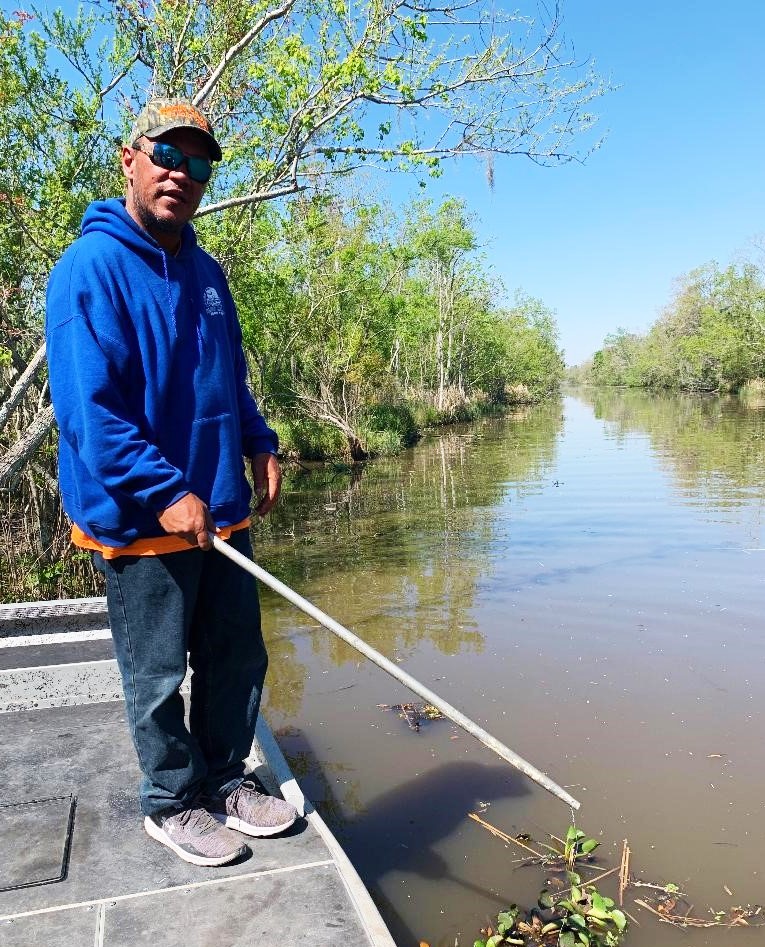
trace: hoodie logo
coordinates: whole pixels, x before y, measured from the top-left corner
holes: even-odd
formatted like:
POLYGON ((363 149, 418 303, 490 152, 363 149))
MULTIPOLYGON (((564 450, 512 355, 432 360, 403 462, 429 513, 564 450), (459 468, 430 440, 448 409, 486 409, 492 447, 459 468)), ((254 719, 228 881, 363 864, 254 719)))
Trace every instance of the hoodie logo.
POLYGON ((212 318, 217 318, 222 317, 224 312, 222 302, 216 289, 212 287, 207 287, 204 293, 204 304, 207 314, 212 318))

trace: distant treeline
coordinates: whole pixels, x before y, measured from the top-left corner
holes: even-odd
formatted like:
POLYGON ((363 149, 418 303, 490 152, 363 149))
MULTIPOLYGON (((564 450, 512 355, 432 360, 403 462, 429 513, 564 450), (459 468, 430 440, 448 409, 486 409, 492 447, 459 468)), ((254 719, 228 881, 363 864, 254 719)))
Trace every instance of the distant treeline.
POLYGON ((675 297, 646 335, 638 335, 621 329, 605 338, 603 348, 596 352, 591 361, 570 371, 570 381, 603 385, 698 391, 738 391, 748 383, 765 378, 765 281, 762 268, 750 263, 720 269, 714 262, 693 271, 682 279, 675 297))

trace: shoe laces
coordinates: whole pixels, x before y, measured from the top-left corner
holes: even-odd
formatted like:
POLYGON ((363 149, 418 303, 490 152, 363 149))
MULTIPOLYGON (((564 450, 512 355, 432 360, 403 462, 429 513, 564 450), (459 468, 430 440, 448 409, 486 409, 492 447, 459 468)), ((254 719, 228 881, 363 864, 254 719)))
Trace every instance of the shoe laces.
POLYGON ((197 830, 201 833, 207 833, 219 828, 219 823, 203 808, 190 808, 182 811, 178 815, 178 821, 182 826, 197 830))
POLYGON ((268 795, 265 790, 265 787, 257 780, 251 778, 244 780, 234 789, 229 798, 234 802, 238 799, 239 795, 243 793, 259 796, 264 796, 268 795))

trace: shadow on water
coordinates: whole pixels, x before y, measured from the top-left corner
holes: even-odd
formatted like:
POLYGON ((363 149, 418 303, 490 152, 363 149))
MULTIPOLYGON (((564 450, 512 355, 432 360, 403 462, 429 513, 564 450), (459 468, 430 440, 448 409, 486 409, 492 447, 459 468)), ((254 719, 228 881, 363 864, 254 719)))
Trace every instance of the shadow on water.
POLYGON ((467 814, 497 801, 517 799, 529 795, 529 781, 505 765, 491 765, 468 761, 448 762, 416 775, 404 776, 396 787, 364 801, 362 812, 344 818, 342 812, 347 805, 346 790, 335 792, 305 733, 290 729, 288 740, 280 739, 292 767, 301 774, 301 785, 307 787, 309 797, 341 841, 353 864, 372 891, 397 944, 419 943, 419 932, 413 931, 398 912, 395 905, 380 890, 380 881, 391 873, 408 875, 419 881, 448 882, 466 898, 476 897, 501 909, 507 901, 488 886, 477 884, 464 873, 458 873, 438 851, 439 844, 464 828, 467 814))

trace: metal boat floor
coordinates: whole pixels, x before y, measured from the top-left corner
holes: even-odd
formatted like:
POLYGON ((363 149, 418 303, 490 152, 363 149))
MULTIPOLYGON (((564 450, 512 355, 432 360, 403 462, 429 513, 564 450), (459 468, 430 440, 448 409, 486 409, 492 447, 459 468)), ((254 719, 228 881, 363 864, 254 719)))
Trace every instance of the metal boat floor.
MULTIPOLYGON (((237 863, 219 868, 200 868, 187 864, 144 833, 137 797, 138 772, 121 702, 1 713, 0 802, 9 818, 1 819, 0 889, 21 883, 29 886, 0 891, 0 944, 4 947, 139 947, 144 944, 153 947, 288 947, 309 943, 314 947, 376 943, 360 917, 356 895, 312 818, 299 820, 287 833, 271 839, 247 839, 253 854, 237 863), (32 801, 76 797, 65 878, 42 884, 39 879, 55 876, 65 818, 65 803, 42 806, 36 819, 32 801)), ((274 789, 272 774, 262 765, 257 774, 274 789)))

